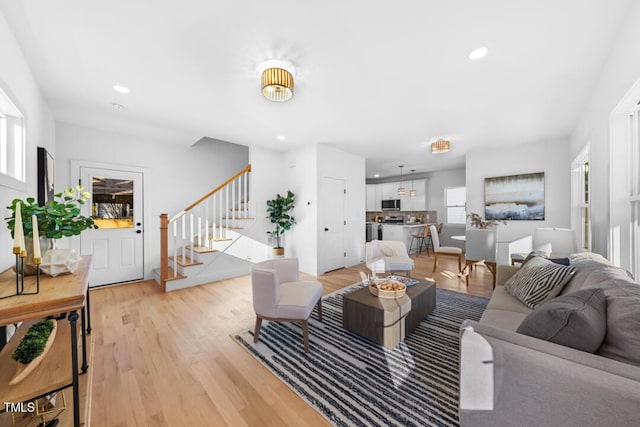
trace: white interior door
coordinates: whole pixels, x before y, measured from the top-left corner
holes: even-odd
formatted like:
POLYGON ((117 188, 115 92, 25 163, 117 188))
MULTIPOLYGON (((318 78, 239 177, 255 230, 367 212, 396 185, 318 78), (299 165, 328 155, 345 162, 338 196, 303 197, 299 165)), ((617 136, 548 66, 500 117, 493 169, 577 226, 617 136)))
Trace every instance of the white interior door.
POLYGON ((83 214, 92 217, 99 228, 94 230, 86 230, 81 234, 80 243, 81 254, 91 254, 93 263, 90 278, 90 286, 95 286, 144 279, 143 244, 143 173, 103 168, 80 166, 80 182, 92 196, 91 201, 83 206, 83 214))
POLYGON ((321 249, 319 252, 319 264, 324 272, 330 271, 345 267, 345 254, 344 250, 345 226, 345 181, 342 179, 324 177, 322 181, 321 196, 320 235, 321 249))

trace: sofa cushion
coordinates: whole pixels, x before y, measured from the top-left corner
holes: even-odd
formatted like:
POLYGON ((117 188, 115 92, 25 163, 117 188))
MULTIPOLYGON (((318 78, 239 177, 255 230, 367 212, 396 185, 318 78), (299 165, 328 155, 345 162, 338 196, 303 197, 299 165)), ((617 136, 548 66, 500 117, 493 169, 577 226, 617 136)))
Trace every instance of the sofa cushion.
POLYGON ((518 327, 527 316, 527 314, 519 312, 487 308, 483 313, 480 320, 481 324, 493 327, 493 328, 502 329, 515 332, 518 327))
POLYGON ((565 266, 556 264, 541 257, 534 257, 524 265, 505 283, 504 287, 506 291, 517 298, 530 308, 534 309, 539 304, 557 295, 574 273, 575 269, 570 266, 565 266))
POLYGON ((597 353, 605 357, 640 366, 640 296, 630 295, 624 296, 607 296, 607 331, 605 339, 597 353))
POLYGON ((603 289, 598 288, 580 290, 570 294, 560 296, 539 306, 528 315, 517 328, 517 332, 565 346, 592 353, 597 352, 605 337, 607 325, 607 305, 603 289))
POLYGON ((575 274, 562 291, 563 294, 570 293, 582 289, 598 287, 604 288, 607 296, 614 294, 618 288, 630 285, 637 288, 637 283, 627 271, 621 268, 595 261, 589 260, 582 260, 571 264, 576 270, 575 274))
POLYGON ((525 314, 529 314, 532 310, 515 297, 507 292, 506 291, 503 286, 496 286, 496 287, 487 306, 487 309, 504 310, 517 312, 525 314))

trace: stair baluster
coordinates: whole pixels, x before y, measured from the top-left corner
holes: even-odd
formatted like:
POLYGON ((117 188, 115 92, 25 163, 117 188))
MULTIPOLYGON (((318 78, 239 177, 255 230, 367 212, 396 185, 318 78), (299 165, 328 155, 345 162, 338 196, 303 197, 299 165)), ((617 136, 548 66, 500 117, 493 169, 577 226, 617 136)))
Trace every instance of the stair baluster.
POLYGON ((177 252, 178 244, 177 235, 178 237, 177 230, 177 221, 173 223, 174 244, 173 247, 173 274, 175 278, 175 276, 177 272, 177 252))

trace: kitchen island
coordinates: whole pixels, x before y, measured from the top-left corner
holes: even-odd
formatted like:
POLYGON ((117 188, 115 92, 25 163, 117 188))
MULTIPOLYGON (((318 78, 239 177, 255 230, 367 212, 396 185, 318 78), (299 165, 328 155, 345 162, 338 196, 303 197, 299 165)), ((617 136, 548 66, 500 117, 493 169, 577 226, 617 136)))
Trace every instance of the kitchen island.
MULTIPOLYGON (((383 240, 392 240, 405 242, 408 251, 409 251, 412 238, 411 234, 419 232, 421 228, 429 224, 403 223, 383 223, 383 240)), ((417 243, 413 247, 413 252, 417 252, 417 243)))

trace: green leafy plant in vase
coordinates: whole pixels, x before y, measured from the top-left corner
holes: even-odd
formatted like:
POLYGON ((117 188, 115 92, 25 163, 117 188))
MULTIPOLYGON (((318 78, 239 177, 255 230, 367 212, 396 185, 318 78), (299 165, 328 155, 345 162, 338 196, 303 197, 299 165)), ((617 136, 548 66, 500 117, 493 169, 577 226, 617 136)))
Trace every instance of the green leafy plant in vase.
POLYGON ((295 195, 290 190, 285 197, 277 194, 275 199, 267 201, 267 209, 268 217, 267 217, 274 226, 274 230, 267 233, 273 238, 275 239, 274 254, 280 256, 284 254, 284 248, 282 245, 282 236, 287 231, 295 224, 295 218, 288 213, 294 208, 295 195))
MULTIPOLYGON (((9 230, 14 238, 16 211, 19 205, 21 213, 24 235, 26 239, 33 239, 33 216, 37 217, 38 233, 41 240, 46 239, 49 243, 41 242, 44 252, 47 248, 54 249, 56 240, 65 237, 80 235, 83 230, 98 228, 91 217, 81 216, 81 206, 92 197, 89 192, 84 192, 82 186, 68 188, 62 192, 55 194, 52 200, 41 207, 33 197, 29 197, 24 200, 15 198, 7 208, 11 211, 11 216, 5 218, 9 230)), ((35 268, 32 261, 33 252, 31 242, 26 242, 27 252, 25 274, 35 274, 35 268)))

